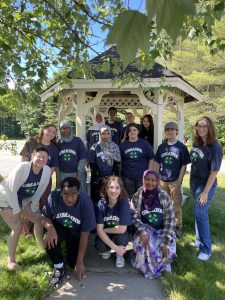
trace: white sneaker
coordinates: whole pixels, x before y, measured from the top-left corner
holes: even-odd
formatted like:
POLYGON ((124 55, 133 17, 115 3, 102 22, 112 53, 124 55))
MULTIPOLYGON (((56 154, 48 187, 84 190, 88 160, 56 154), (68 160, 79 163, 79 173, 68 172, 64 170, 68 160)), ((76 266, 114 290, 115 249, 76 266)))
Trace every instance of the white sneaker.
POLYGON ((192 247, 199 248, 199 247, 201 243, 199 240, 195 240, 195 241, 190 243, 189 245, 192 247))
POLYGON ((211 254, 207 254, 203 253, 200 252, 197 257, 197 259, 204 261, 205 261, 209 260, 210 256, 211 256, 211 254))
POLYGON ((109 259, 111 255, 111 251, 107 251, 103 253, 100 253, 100 255, 101 255, 103 259, 109 259))
POLYGON ((116 262, 116 267, 119 268, 123 268, 125 265, 125 261, 123 256, 117 255, 116 262))

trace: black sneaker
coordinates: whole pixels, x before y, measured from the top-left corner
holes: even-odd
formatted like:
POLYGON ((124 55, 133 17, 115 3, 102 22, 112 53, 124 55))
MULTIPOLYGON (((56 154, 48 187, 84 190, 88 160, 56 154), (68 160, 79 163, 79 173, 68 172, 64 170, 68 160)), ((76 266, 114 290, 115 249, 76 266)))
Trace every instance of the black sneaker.
POLYGON ((64 265, 62 268, 58 269, 54 268, 53 272, 50 274, 49 283, 52 287, 56 287, 58 284, 62 282, 62 279, 66 272, 66 269, 64 265))

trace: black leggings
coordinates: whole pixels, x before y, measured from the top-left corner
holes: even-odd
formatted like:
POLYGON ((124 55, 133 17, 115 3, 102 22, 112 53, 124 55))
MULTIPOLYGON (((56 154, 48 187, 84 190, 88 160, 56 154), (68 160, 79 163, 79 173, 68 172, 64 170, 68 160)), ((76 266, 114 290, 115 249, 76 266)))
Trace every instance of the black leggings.
POLYGON ((76 236, 72 235, 71 230, 68 228, 63 227, 61 224, 56 221, 53 221, 53 224, 57 233, 58 237, 58 242, 56 246, 50 249, 46 248, 45 249, 51 260, 53 264, 58 264, 63 262, 64 260, 62 253, 61 244, 65 240, 67 256, 67 261, 69 265, 73 270, 75 266, 78 253, 80 238, 80 236, 76 236))

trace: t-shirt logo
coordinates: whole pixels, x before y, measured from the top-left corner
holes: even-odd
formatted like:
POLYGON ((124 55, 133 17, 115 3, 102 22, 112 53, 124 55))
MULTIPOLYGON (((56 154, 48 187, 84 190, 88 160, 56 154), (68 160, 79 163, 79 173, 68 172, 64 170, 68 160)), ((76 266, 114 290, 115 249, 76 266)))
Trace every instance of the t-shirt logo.
POLYGON ((105 225, 107 225, 105 226, 109 228, 110 227, 114 227, 118 224, 113 220, 108 220, 110 221, 107 221, 105 225))
POLYGON ((164 159, 164 163, 167 165, 171 165, 173 162, 173 158, 170 156, 166 156, 164 159))
POLYGON ((135 151, 131 151, 129 154, 130 158, 133 159, 137 159, 138 157, 138 153, 135 151))
POLYGON ((195 162, 196 162, 199 156, 197 152, 192 152, 190 156, 191 156, 191 160, 195 162))
POLYGON ((29 195, 33 195, 35 192, 37 188, 37 186, 33 187, 30 187, 26 189, 26 193, 29 195))
POLYGON ((71 159, 71 154, 67 153, 63 154, 63 160, 66 161, 70 161, 71 159))
POLYGON ((67 228, 73 228, 74 227, 73 222, 71 219, 67 218, 66 217, 63 221, 63 226, 67 228))
POLYGON ((150 213, 148 216, 148 221, 151 223, 156 224, 158 221, 158 217, 156 213, 150 213))

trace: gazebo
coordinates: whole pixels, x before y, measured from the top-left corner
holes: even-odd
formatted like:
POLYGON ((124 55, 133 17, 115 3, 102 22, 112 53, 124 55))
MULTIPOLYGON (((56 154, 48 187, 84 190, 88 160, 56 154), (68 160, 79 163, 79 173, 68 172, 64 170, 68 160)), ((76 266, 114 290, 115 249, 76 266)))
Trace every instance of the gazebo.
MULTIPOLYGON (((154 123, 154 149, 162 142, 164 110, 168 110, 174 113, 175 117, 172 119, 177 122, 179 127, 179 140, 183 141, 184 135, 184 103, 202 100, 202 94, 186 81, 181 76, 157 63, 155 63, 151 70, 138 71, 136 64, 134 63, 128 65, 125 71, 127 73, 132 73, 137 75, 142 79, 141 83, 130 83, 126 84, 121 87, 113 82, 115 76, 112 71, 104 72, 96 72, 94 80, 80 79, 72 79, 72 70, 68 75, 69 83, 55 83, 40 94, 41 100, 44 101, 58 92, 62 101, 58 101, 58 117, 59 121, 63 120, 65 116, 72 108, 76 108, 76 135, 80 137, 84 140, 86 132, 86 116, 93 118, 95 112, 101 110, 106 116, 107 110, 110 106, 115 106, 118 110, 123 109, 133 112, 136 117, 141 117, 148 112, 152 115, 154 123), (163 87, 163 92, 159 89, 163 87), (140 115, 140 108, 142 112, 140 115)), ((114 59, 119 57, 115 45, 100 55, 89 61, 90 64, 96 65, 101 64, 104 58, 114 59)))

